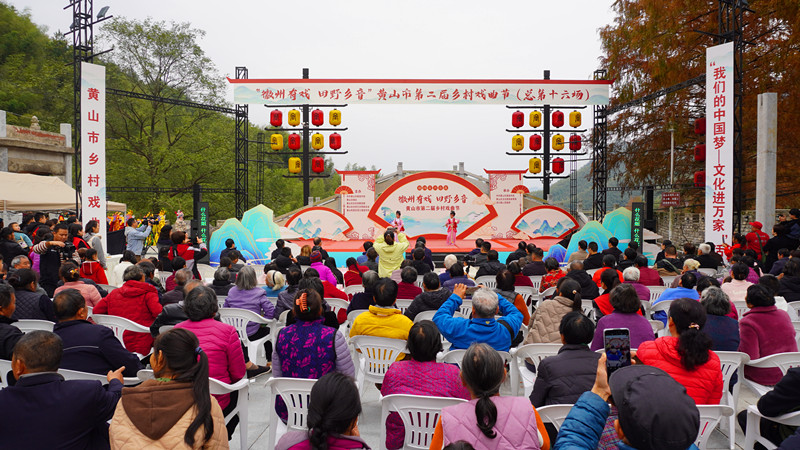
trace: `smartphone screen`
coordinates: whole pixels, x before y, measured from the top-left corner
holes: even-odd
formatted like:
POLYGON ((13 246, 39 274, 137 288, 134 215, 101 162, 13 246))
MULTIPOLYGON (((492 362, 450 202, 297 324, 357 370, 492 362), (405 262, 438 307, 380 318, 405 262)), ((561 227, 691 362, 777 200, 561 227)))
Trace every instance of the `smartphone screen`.
POLYGON ((619 368, 631 365, 631 358, 630 335, 629 329, 625 328, 617 328, 615 329, 608 329, 604 330, 604 342, 605 352, 607 360, 606 364, 607 372, 609 376, 619 368))

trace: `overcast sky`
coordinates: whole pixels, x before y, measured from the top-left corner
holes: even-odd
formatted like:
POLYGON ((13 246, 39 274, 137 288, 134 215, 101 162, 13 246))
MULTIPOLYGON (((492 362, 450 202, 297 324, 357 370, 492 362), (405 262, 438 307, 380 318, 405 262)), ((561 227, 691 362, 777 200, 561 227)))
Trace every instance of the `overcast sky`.
MULTIPOLYGON (((247 66, 251 78, 301 78, 303 66, 310 69, 310 78, 428 78, 451 79, 540 79, 545 68, 551 70, 551 79, 590 79, 601 54, 598 29, 612 22, 611 0, 573 0, 569 1, 513 0, 493 2, 466 0, 411 0, 390 2, 377 0, 309 0, 299 1, 229 0, 225 2, 205 0, 94 0, 94 11, 110 5, 110 14, 131 18, 186 22, 208 33, 199 43, 222 75, 233 76, 235 66, 247 66)), ((351 162, 378 168, 390 174, 402 160, 406 169, 448 170, 459 161, 465 161, 467 171, 483 174, 483 169, 526 169, 528 157, 504 155, 510 150, 511 136, 508 132, 512 111, 502 106, 466 106, 414 105, 404 106, 360 105, 343 108, 343 149, 350 153, 333 158, 338 169, 351 162)), ((69 29, 71 10, 62 10, 67 0, 4 0, 19 9, 29 8, 35 23, 46 26, 49 33, 69 29)), ((251 107, 251 122, 266 125, 266 107, 255 105, 251 107)), ((527 179, 526 183, 533 191, 539 184, 527 179)), ((585 122, 591 122, 591 111, 584 111, 585 122)))

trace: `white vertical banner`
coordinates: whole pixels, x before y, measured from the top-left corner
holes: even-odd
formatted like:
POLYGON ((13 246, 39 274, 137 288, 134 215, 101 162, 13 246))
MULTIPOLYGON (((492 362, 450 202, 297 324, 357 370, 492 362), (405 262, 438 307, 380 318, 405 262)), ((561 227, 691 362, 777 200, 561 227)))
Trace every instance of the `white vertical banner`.
POLYGON ((104 248, 107 248, 106 229, 107 204, 106 197, 106 177, 105 128, 106 108, 105 67, 81 61, 81 175, 81 220, 84 225, 91 220, 97 220, 99 224, 99 229, 104 248))
POLYGON ((733 140, 734 130, 734 46, 733 42, 707 48, 706 55, 706 147, 705 190, 705 241, 713 242, 718 246, 723 243, 731 245, 733 230, 733 159, 734 144, 733 140))

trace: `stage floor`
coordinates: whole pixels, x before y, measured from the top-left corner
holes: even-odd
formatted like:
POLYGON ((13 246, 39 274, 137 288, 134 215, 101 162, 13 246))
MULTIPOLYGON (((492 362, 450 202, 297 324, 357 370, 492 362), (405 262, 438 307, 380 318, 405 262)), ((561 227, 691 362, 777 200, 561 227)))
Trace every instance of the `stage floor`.
MULTIPOLYGON (((445 239, 427 239, 426 246, 433 253, 467 253, 475 248, 475 240, 457 240, 455 246, 448 245, 445 239)), ((328 240, 323 240, 322 245, 327 252, 344 253, 363 252, 363 244, 366 240, 333 241, 328 240)), ((520 240, 510 239, 491 239, 492 249, 502 253, 507 253, 515 251, 520 240)), ((551 246, 556 244, 561 240, 557 238, 536 238, 531 241, 546 252, 551 246)), ((305 245, 313 246, 312 240, 291 240, 290 242, 301 247, 305 245)), ((413 249, 413 242, 411 242, 410 249, 413 249)))

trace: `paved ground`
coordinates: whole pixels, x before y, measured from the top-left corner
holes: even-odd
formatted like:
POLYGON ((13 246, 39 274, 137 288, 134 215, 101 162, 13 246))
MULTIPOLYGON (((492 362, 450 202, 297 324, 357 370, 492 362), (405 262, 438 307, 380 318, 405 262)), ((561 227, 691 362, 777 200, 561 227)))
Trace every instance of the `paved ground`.
MULTIPOLYGON (((250 393, 248 444, 251 449, 267 449, 268 412, 267 408, 268 398, 268 389, 264 386, 269 376, 262 376, 251 386, 250 393)), ((363 410, 359 423, 359 429, 367 443, 374 449, 379 449, 380 415, 379 391, 372 385, 367 387, 365 394, 362 400, 363 410)), ((723 427, 724 433, 719 428, 715 430, 709 441, 707 449, 715 450, 728 449, 729 445, 727 428, 723 427)), ((743 410, 748 404, 754 404, 756 398, 753 392, 742 386, 737 412, 743 410)), ((737 424, 735 441, 737 449, 741 449, 745 438, 737 424)), ((230 449, 240 449, 239 428, 230 443, 230 449)))

